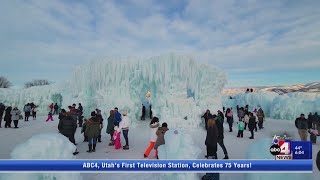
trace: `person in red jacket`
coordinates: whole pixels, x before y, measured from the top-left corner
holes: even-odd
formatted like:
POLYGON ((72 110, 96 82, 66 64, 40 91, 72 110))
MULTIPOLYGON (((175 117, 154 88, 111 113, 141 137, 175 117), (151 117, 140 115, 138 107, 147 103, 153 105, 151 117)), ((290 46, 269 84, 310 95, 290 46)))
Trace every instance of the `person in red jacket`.
POLYGON ((49 106, 50 111, 52 114, 53 110, 53 108, 54 106, 52 102, 49 106))

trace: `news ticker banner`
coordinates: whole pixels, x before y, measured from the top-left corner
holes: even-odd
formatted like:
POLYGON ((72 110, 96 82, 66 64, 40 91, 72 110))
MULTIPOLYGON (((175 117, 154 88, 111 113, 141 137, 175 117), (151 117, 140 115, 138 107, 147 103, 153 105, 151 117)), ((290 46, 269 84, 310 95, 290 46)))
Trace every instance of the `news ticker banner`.
POLYGON ((0 160, 0 173, 17 172, 78 172, 95 173, 99 172, 104 173, 117 173, 121 172, 132 173, 159 173, 163 172, 168 173, 175 173, 218 172, 222 172, 226 173, 231 172, 248 173, 267 172, 278 173, 284 172, 299 173, 312 173, 313 166, 312 165, 312 160, 293 160, 287 161, 265 160, 0 160))

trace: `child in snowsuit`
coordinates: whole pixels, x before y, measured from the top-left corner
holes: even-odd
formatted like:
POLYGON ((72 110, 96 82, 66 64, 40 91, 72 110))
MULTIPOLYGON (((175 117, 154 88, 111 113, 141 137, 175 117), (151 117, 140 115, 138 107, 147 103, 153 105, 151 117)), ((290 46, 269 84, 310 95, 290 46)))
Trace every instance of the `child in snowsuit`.
POLYGON ((238 133, 237 137, 239 138, 239 137, 243 138, 243 133, 245 125, 243 121, 241 119, 238 123, 238 133))
POLYGON ((50 121, 49 120, 53 121, 53 115, 51 111, 48 113, 48 117, 46 121, 50 121))
POLYGON ((88 142, 88 137, 87 137, 85 132, 87 123, 87 119, 84 119, 84 122, 82 126, 81 133, 85 134, 84 135, 84 141, 82 142, 88 142))
POLYGON ((121 147, 120 134, 121 134, 120 130, 118 126, 115 126, 114 129, 114 133, 113 138, 115 149, 121 149, 122 145, 121 147))

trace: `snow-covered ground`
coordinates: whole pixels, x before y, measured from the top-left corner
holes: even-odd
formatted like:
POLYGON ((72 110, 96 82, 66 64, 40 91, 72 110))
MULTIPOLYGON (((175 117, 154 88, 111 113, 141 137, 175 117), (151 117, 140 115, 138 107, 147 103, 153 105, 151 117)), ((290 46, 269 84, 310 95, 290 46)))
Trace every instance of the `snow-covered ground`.
MULTIPOLYGON (((107 145, 110 137, 105 133, 103 131, 103 142, 98 144, 96 152, 90 154, 85 151, 88 149, 87 143, 82 142, 83 140, 83 136, 80 132, 80 128, 78 128, 76 136, 77 147, 80 154, 76 155, 78 159, 143 159, 143 153, 149 142, 149 134, 148 121, 139 122, 135 128, 131 128, 129 132, 130 149, 129 151, 117 150, 107 145)), ((296 129, 292 121, 272 120, 267 118, 265 125, 265 129, 257 132, 254 140, 249 140, 250 132, 246 131, 243 139, 236 138, 238 128, 234 128, 234 132, 228 132, 228 127, 225 123, 225 144, 231 159, 247 159, 248 155, 252 154, 253 156, 261 152, 251 152, 249 147, 256 146, 260 144, 264 139, 273 137, 273 135, 285 132, 297 139, 298 137, 296 129)), ((57 116, 54 116, 55 121, 51 122, 45 122, 45 117, 40 117, 36 120, 29 120, 29 122, 19 121, 19 129, 10 129, 0 128, 0 142, 1 146, 0 151, 0 159, 10 159, 10 154, 17 145, 25 142, 33 136, 43 133, 58 133, 57 127, 58 121, 57 116)), ((163 177, 158 174, 152 174, 82 174, 84 180, 106 179, 106 178, 115 180, 132 179, 163 179, 163 177)), ((185 129, 185 132, 189 133, 193 140, 202 151, 195 159, 200 157, 201 159, 206 154, 204 142, 205 138, 205 131, 202 129, 185 129)), ((249 178, 247 174, 221 174, 221 180, 245 180, 249 178)), ((314 174, 303 176, 305 180, 316 180, 320 179, 320 174, 314 163, 314 174)), ((317 145, 313 145, 313 157, 315 157, 320 148, 319 143, 317 145)), ((220 147, 218 147, 218 155, 219 159, 224 157, 223 153, 220 147)), ((285 180, 287 179, 282 177, 281 180, 285 180)), ((269 148, 264 150, 268 152, 269 148)), ((28 152, 29 148, 24 151, 28 152)), ((201 176, 199 173, 199 180, 201 176)), ((39 144, 40 149, 41 144, 39 144)), ((291 180, 293 179, 288 177, 291 180)))

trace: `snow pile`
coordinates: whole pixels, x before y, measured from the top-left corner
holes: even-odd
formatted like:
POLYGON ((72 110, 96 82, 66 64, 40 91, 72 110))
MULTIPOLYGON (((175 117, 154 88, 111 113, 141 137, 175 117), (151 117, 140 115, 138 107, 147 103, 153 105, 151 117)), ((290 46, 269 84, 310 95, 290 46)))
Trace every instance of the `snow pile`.
MULTIPOLYGON (((67 138, 60 134, 49 133, 51 134, 39 134, 34 136, 28 140, 24 143, 19 145, 15 148, 11 154, 11 159, 74 159, 73 152, 77 149, 67 138)), ((8 174, 0 174, 0 180, 14 179, 25 180, 82 180, 80 173, 36 173, 12 173, 8 174)))
MULTIPOLYGON (((192 137, 186 132, 182 130, 178 129, 171 129, 166 133, 165 138, 165 145, 161 145, 158 149, 159 159, 198 159, 201 152, 200 148, 195 145, 192 140, 192 137)), ((161 179, 170 180, 174 179, 177 180, 190 180, 199 179, 198 174, 193 173, 191 174, 173 174, 169 173, 171 174, 163 174, 161 175, 161 179)))
MULTIPOLYGON (((247 159, 275 159, 273 158, 275 157, 270 154, 269 150, 272 144, 272 139, 270 138, 260 139, 257 143, 252 144, 248 149, 247 156, 246 160, 247 159)), ((284 174, 278 173, 280 174, 274 173, 253 173, 251 174, 246 174, 246 180, 271 180, 269 179, 276 180, 281 180, 285 179, 296 180, 307 179, 311 179, 311 178, 310 174, 287 174, 289 173, 284 174)))
POLYGON ((229 99, 228 97, 224 97, 223 102, 223 106, 236 108, 236 105, 239 105, 240 107, 244 106, 248 104, 251 111, 252 110, 260 105, 265 112, 266 116, 275 119, 295 120, 302 112, 306 115, 310 112, 314 113, 315 112, 320 112, 320 93, 302 93, 302 92, 283 94, 285 95, 279 95, 273 92, 260 92, 258 93, 247 93, 239 94, 233 97, 233 99, 229 99))

